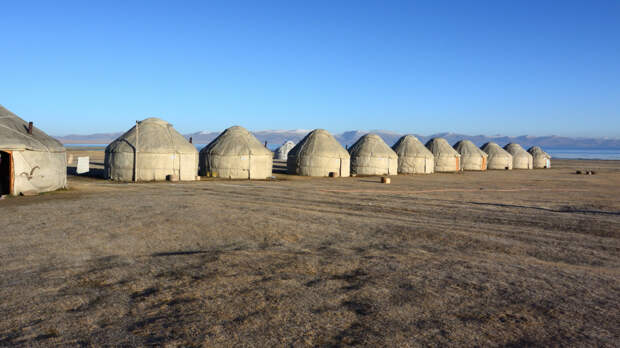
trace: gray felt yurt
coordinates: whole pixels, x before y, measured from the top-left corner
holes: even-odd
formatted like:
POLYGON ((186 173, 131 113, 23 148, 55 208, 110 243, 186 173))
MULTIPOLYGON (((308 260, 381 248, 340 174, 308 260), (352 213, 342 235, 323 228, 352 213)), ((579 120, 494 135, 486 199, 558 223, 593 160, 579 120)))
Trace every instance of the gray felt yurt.
POLYGON ((476 171, 483 171, 487 170, 487 160, 488 156, 485 152, 480 149, 472 142, 468 140, 460 140, 454 145, 454 149, 461 155, 461 166, 463 170, 476 171))
POLYGON ((66 187, 66 176, 67 170, 66 151, 62 144, 22 119, 0 105, 0 195, 18 195, 22 193, 34 193, 51 191, 66 187))
POLYGON ((121 181, 159 181, 166 180, 167 176, 176 176, 179 180, 188 181, 195 180, 198 172, 198 150, 167 122, 158 118, 148 118, 142 121, 137 122, 135 126, 107 146, 105 152, 105 178, 121 181))
POLYGON ((338 176, 346 177, 350 176, 350 155, 342 146, 328 131, 321 129, 316 129, 305 136, 288 154, 287 165, 288 173, 306 176, 317 176, 321 177, 328 176, 330 172, 338 176))
POLYGON ((295 143, 289 140, 279 147, 278 147, 274 153, 274 159, 286 161, 288 157, 288 154, 290 151, 295 145, 295 143))
POLYGON ((548 168, 552 167, 550 162, 551 156, 540 148, 539 146, 533 146, 528 149, 528 153, 532 154, 533 160, 533 168, 538 169, 548 168))
POLYGON ((460 163, 460 159, 461 155, 451 146, 449 144, 445 139, 441 138, 433 138, 427 142, 426 146, 433 154, 435 158, 435 172, 455 172, 461 169, 460 163))
POLYGON ((268 149, 251 133, 244 128, 239 126, 234 126, 227 129, 209 144, 200 151, 200 171, 201 175, 233 179, 266 179, 272 175, 273 163, 273 153, 268 149))
POLYGON ((405 135, 398 140, 393 146, 392 148, 398 156, 398 174, 429 174, 434 172, 435 161, 434 160, 434 156, 414 135, 405 135))
POLYGON ((381 137, 375 134, 366 134, 358 139, 349 149, 351 168, 351 174, 364 175, 396 175, 398 171, 398 155, 385 143, 381 137))
POLYGON ((480 148, 488 155, 487 162, 487 169, 498 170, 509 170, 513 168, 513 159, 511 154, 506 151, 497 144, 493 142, 487 142, 480 148))
POLYGON ((533 158, 531 154, 530 154, 518 144, 514 143, 509 143, 503 148, 513 156, 513 169, 533 169, 533 158))

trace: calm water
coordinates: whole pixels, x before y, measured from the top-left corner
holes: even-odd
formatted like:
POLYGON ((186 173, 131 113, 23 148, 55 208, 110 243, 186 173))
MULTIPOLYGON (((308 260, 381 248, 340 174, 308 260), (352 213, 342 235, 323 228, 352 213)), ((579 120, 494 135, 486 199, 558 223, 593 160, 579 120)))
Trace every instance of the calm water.
MULTIPOLYGON (((620 160, 620 149, 582 148, 544 148, 544 150, 550 154, 552 158, 567 159, 592 159, 615 160, 620 160)), ((66 148, 79 147, 105 147, 107 144, 66 144, 66 148)), ((206 144, 194 144, 198 150, 202 149, 206 144)), ((277 145, 269 145, 268 148, 273 151, 279 146, 277 145)))
POLYGON ((605 149, 589 148, 585 149, 565 148, 545 148, 544 150, 552 156, 552 158, 569 159, 592 159, 615 160, 620 160, 620 149, 605 149))

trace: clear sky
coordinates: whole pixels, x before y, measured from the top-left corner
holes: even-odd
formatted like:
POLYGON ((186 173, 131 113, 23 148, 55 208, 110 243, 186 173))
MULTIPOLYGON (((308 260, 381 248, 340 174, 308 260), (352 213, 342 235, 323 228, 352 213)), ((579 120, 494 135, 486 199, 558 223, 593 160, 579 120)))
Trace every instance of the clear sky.
POLYGON ((124 131, 137 120, 152 116, 163 117, 184 133, 202 130, 218 131, 237 123, 251 130, 325 128, 332 131, 381 129, 426 134, 447 131, 467 134, 620 136, 620 1, 360 1, 107 1, 81 1, 4 1, 0 3, 0 103, 26 120, 33 120, 50 135, 124 131))

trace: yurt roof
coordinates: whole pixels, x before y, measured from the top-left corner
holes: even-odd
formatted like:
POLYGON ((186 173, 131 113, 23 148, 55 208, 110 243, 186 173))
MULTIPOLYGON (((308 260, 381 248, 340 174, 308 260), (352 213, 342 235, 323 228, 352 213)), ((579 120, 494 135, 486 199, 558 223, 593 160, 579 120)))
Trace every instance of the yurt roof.
POLYGON ((488 156, 485 152, 480 149, 472 142, 468 140, 460 140, 454 145, 454 149, 458 152, 463 156, 481 156, 486 157, 488 156))
POLYGON ((443 138, 432 138, 427 142, 426 147, 436 156, 447 156, 445 155, 451 156, 460 157, 460 154, 443 138))
POLYGON ((289 141, 285 141, 277 150, 290 148, 291 150, 295 145, 296 144, 292 141, 288 140, 289 141))
POLYGON ((201 153, 206 152, 212 155, 232 156, 259 155, 272 156, 272 152, 263 145, 254 135, 244 128, 240 126, 232 126, 224 131, 215 139, 209 144, 201 150, 201 153))
POLYGON ((529 152, 531 155, 536 156, 541 156, 539 155, 546 156, 547 158, 551 158, 551 156, 543 150, 542 149, 541 147, 537 146, 532 146, 526 151, 529 152))
POLYGON ((193 153, 197 152, 196 148, 190 143, 178 132, 174 129, 172 125, 161 119, 152 117, 141 121, 135 126, 108 145, 105 152, 128 152, 133 153, 136 146, 139 152, 152 153, 193 153))
POLYGON ((324 157, 339 158, 349 158, 350 156, 348 152, 342 146, 329 132, 323 129, 315 129, 308 134, 289 152, 288 156, 290 157, 309 156, 316 155, 324 157))
POLYGON ((49 136, 40 129, 33 127, 32 134, 28 134, 28 123, 7 109, 0 105, 0 149, 9 150, 27 150, 53 152, 63 152, 66 150, 59 141, 49 136))
POLYGON ((385 143, 381 137, 375 134, 370 133, 361 137, 348 149, 351 156, 385 157, 396 159, 398 158, 398 155, 385 143))
POLYGON ((480 148, 490 156, 492 155, 495 156, 503 156, 510 157, 511 155, 501 147, 497 144, 493 142, 487 142, 480 148))
POLYGON ((410 157, 424 156, 429 158, 434 156, 427 147, 416 137, 412 135, 405 135, 396 142, 392 148, 399 156, 410 157))
POLYGON ((512 155, 514 156, 516 155, 523 154, 523 153, 527 154, 527 151, 521 147, 522 146, 516 143, 510 143, 506 145, 505 144, 504 149, 512 155))

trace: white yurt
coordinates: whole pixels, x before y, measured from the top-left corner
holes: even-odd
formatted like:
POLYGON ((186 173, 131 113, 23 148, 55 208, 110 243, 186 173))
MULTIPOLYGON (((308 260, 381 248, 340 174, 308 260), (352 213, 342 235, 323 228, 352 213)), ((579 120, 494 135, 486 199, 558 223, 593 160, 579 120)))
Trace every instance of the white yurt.
POLYGON ((434 156, 414 135, 405 135, 398 140, 393 146, 392 148, 398 156, 398 174, 428 174, 433 173, 435 164, 434 160, 434 156))
POLYGON ((533 169, 533 158, 531 154, 530 154, 518 144, 514 143, 509 143, 503 148, 513 156, 513 169, 533 169))
POLYGON ((286 161, 288 157, 288 154, 290 151, 295 145, 295 143, 289 140, 284 143, 279 147, 278 147, 274 153, 274 159, 286 161))
POLYGON ((184 181, 195 181, 198 171, 198 150, 167 122, 158 118, 148 118, 142 121, 137 122, 135 126, 107 146, 105 152, 105 177, 112 180, 125 181, 159 181, 166 180, 169 175, 184 181))
POLYGON ((533 146, 528 149, 528 153, 532 154, 533 160, 533 168, 538 169, 550 168, 551 166, 550 160, 551 156, 540 148, 539 146, 533 146))
POLYGON ((381 137, 375 134, 366 134, 358 139, 349 149, 351 168, 351 174, 364 175, 396 175, 398 171, 398 155, 385 143, 381 137))
POLYGON ((51 191, 66 187, 66 176, 67 170, 66 151, 62 144, 14 114, 0 105, 0 195, 18 195, 22 193, 34 193, 51 191))
POLYGON ((487 162, 487 169, 498 170, 509 170, 513 168, 513 160, 512 155, 506 151, 497 144, 493 142, 487 142, 480 148, 488 155, 487 162))
POLYGON ((454 149, 461 155, 461 166, 463 170, 476 171, 483 171, 487 170, 487 160, 488 156, 485 152, 480 149, 472 142, 468 140, 460 140, 454 145, 454 149))
POLYGON ((433 138, 427 142, 426 146, 433 154, 435 158, 435 172, 455 172, 461 169, 460 163, 460 159, 461 155, 451 146, 449 144, 445 139, 441 138, 433 138))
POLYGON ((234 126, 227 129, 209 144, 200 151, 200 173, 202 175, 232 179, 266 179, 272 175, 273 163, 273 153, 268 149, 251 133, 241 126, 234 126))
POLYGON ((305 176, 317 176, 321 177, 328 176, 330 172, 334 173, 339 176, 346 177, 350 176, 350 155, 342 146, 328 131, 321 129, 316 129, 308 134, 289 152, 287 162, 287 167, 289 174, 295 174, 305 176))

